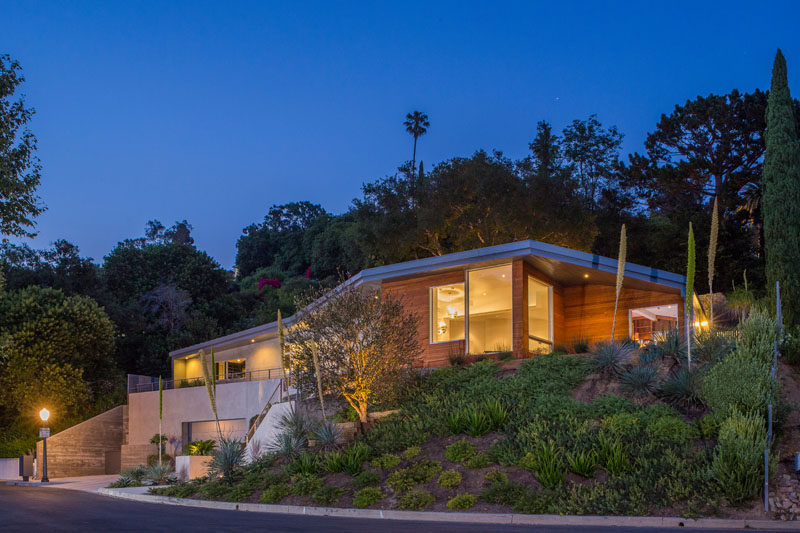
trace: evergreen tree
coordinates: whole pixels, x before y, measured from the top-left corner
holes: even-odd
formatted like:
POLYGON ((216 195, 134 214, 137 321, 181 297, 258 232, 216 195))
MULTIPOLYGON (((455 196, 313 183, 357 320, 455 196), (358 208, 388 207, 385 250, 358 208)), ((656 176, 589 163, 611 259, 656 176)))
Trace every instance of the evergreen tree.
POLYGON ((768 293, 774 294, 774 286, 778 280, 781 284, 784 317, 788 325, 800 324, 800 150, 787 77, 786 62, 779 48, 774 61, 771 86, 767 108, 766 150, 763 175, 763 199, 764 233, 766 256, 766 272, 768 293))

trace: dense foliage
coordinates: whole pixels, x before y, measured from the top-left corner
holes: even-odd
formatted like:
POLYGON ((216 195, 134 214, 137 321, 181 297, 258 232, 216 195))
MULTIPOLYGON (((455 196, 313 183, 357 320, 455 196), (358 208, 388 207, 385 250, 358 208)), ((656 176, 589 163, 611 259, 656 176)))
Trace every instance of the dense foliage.
POLYGON ((779 49, 773 65, 771 92, 766 115, 766 152, 764 160, 763 191, 764 230, 766 249, 767 280, 771 291, 776 282, 781 282, 785 317, 789 325, 800 325, 800 237, 800 145, 798 141, 798 124, 793 115, 793 103, 788 86, 786 62, 779 49))

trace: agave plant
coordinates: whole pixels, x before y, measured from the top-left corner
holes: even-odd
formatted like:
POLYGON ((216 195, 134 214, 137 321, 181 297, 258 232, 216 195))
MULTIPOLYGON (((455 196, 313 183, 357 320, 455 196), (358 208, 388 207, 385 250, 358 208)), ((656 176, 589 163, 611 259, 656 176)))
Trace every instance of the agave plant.
POLYGON ((656 387, 657 375, 657 371, 653 366, 639 364, 631 367, 624 371, 620 377, 620 381, 623 389, 630 393, 638 396, 642 396, 654 391, 656 387))
POLYGON ((336 446, 337 442, 342 437, 342 431, 338 424, 328 420, 325 420, 320 423, 312 433, 311 438, 316 441, 319 446, 323 449, 330 449, 336 446))
POLYGON ((296 403, 292 404, 287 413, 282 416, 278 423, 278 428, 284 433, 289 433, 297 439, 307 440, 314 430, 316 425, 314 421, 305 410, 299 407, 296 403))
POLYGON ((267 445, 267 451, 281 457, 295 458, 303 451, 307 443, 305 439, 297 437, 291 433, 284 432, 277 435, 274 440, 267 445))
POLYGON ((227 481, 232 481, 234 475, 244 463, 246 448, 243 442, 238 439, 231 439, 223 438, 220 442, 209 463, 209 471, 212 476, 217 477, 221 477, 227 481))
POLYGON ((592 353, 591 360, 594 367, 597 372, 609 374, 617 374, 621 372, 624 364, 628 362, 632 357, 634 353, 634 347, 628 343, 622 343, 614 341, 607 341, 597 345, 592 353))
POLYGON ((666 402, 678 407, 689 408, 694 408, 699 407, 702 403, 700 396, 700 390, 702 379, 701 371, 697 368, 690 370, 685 366, 680 368, 669 377, 662 382, 657 391, 659 396, 666 402))
POLYGON ((658 349, 664 358, 672 358, 678 364, 684 364, 687 360, 687 354, 685 341, 677 328, 662 332, 654 334, 654 340, 658 349))
POLYGON ((147 481, 157 485, 167 484, 169 475, 171 472, 171 468, 167 465, 162 465, 154 464, 146 469, 143 477, 143 481, 147 481))

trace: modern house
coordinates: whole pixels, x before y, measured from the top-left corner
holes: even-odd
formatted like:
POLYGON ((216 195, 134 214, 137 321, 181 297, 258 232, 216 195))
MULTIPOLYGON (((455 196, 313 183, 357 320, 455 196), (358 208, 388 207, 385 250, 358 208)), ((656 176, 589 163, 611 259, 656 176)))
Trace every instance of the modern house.
MULTIPOLYGON (((552 351, 554 347, 579 340, 590 343, 610 338, 614 313, 617 260, 535 241, 527 240, 362 270, 343 284, 348 287, 372 287, 401 298, 406 308, 419 316, 418 340, 422 348, 421 367, 448 365, 451 354, 484 355, 508 351, 517 359, 552 351)), ((217 405, 224 432, 235 437, 245 437, 252 420, 277 396, 283 375, 277 336, 276 321, 171 352, 173 376, 164 386, 162 432, 178 444, 215 437, 215 425, 203 382, 199 353, 214 348, 217 378, 217 405)), ((684 325, 685 276, 627 263, 616 317, 615 336, 647 342, 659 331, 684 325)), ((141 463, 153 449, 149 439, 158 432, 158 378, 129 375, 128 405, 124 408, 121 462, 122 469, 141 463)), ((706 321, 695 297, 696 327, 706 321)), ((286 327, 293 325, 296 315, 283 320, 286 327)))

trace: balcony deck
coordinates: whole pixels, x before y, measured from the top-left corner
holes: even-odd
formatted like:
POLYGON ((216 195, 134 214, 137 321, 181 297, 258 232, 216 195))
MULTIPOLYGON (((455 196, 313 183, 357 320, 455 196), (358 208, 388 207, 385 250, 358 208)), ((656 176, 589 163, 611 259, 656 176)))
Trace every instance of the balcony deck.
MULTIPOLYGON (((269 369, 254 370, 236 373, 230 373, 223 379, 217 379, 217 385, 223 384, 250 381, 255 381, 284 378, 284 372, 282 368, 273 368, 269 369)), ((159 387, 158 383, 160 379, 156 376, 149 376, 128 374, 127 384, 128 394, 157 391, 159 387)), ((205 386, 205 380, 201 377, 196 377, 176 380, 162 380, 162 389, 165 390, 201 386, 205 386)))

